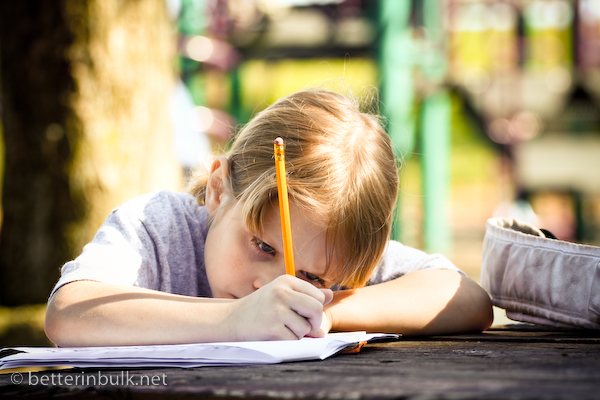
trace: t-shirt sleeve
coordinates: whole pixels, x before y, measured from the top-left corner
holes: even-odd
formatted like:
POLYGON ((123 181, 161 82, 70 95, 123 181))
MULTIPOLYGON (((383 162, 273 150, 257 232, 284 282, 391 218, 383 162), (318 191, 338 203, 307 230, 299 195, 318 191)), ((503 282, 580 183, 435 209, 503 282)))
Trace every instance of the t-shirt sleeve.
POLYGON ((135 213, 128 213, 126 208, 119 208, 112 211, 91 242, 85 246, 81 255, 74 260, 67 263, 61 268, 61 276, 50 297, 62 286, 68 283, 80 280, 91 280, 113 284, 131 285, 154 288, 156 275, 156 269, 153 265, 151 252, 154 246, 145 226, 135 213))
POLYGON ((91 280, 106 283, 141 287, 173 293, 191 295, 200 295, 199 290, 208 286, 198 270, 203 269, 203 238, 202 223, 205 218, 193 197, 163 191, 139 197, 113 210, 90 243, 84 247, 82 254, 62 267, 60 279, 51 293, 50 297, 62 286, 68 283, 81 280, 91 280))
POLYGON ((420 250, 406 246, 396 241, 389 241, 385 251, 379 264, 366 285, 372 285, 392 280, 415 271, 429 269, 448 269, 457 271, 462 273, 453 263, 444 256, 440 254, 428 254, 420 250))

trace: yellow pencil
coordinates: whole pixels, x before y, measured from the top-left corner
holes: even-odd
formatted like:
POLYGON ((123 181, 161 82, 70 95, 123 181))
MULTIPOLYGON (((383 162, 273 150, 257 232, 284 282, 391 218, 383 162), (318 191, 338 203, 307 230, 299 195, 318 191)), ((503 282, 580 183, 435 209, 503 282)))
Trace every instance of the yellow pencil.
POLYGON ((295 276, 295 272, 293 250, 289 205, 286 176, 285 161, 284 142, 282 138, 278 137, 274 143, 274 149, 276 169, 279 203, 283 240, 285 265, 287 274, 295 276))

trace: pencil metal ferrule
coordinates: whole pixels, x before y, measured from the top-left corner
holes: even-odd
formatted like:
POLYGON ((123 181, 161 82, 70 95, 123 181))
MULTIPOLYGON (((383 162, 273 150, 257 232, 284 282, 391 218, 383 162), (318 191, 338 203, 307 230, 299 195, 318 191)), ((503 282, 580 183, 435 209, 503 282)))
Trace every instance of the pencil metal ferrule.
POLYGON ((285 160, 285 156, 284 147, 283 145, 274 144, 274 148, 275 158, 276 161, 283 161, 285 160))

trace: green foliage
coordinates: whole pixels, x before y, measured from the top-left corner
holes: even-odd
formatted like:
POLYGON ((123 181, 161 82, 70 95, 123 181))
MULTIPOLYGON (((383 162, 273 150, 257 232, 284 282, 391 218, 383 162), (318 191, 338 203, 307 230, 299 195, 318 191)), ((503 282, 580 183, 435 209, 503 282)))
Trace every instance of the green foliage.
MULTIPOLYGON (((1 122, 0 123, 0 200, 1 198, 2 189, 4 173, 5 157, 5 149, 3 132, 3 128, 1 122)), ((0 228, 1 226, 1 210, 0 208, 0 228)))
POLYGON ((51 344, 45 335, 44 330, 44 325, 46 305, 35 305, 15 307, 14 308, 0 307, 0 346, 10 346, 23 345, 27 346, 34 345, 49 345, 51 344))
POLYGON ((301 59, 297 60, 285 59, 274 62, 262 60, 251 60, 244 63, 240 68, 241 96, 240 100, 242 123, 247 122, 253 114, 265 108, 278 99, 298 90, 313 87, 323 87, 341 91, 350 91, 360 97, 366 91, 377 86, 378 75, 376 63, 372 60, 365 58, 356 58, 352 59, 301 59))
POLYGON ((488 138, 480 125, 473 119, 474 117, 467 114, 462 100, 457 96, 453 96, 452 100, 451 133, 452 131, 451 157, 452 179, 453 183, 473 183, 485 181, 489 178, 490 170, 494 168, 494 164, 498 155, 493 142, 488 138))

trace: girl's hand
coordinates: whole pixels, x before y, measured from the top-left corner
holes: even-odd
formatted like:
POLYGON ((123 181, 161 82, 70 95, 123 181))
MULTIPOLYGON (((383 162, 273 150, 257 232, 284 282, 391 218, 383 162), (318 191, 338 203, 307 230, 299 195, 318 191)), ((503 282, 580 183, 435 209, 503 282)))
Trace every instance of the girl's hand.
MULTIPOLYGON (((314 338, 324 337, 332 328, 332 321, 330 313, 329 314, 326 310, 323 312, 321 326, 318 330, 307 335, 309 337, 316 337, 314 338)), ((328 289, 320 289, 323 290, 330 290, 328 289)))
POLYGON ((253 293, 230 304, 230 310, 223 324, 237 341, 260 340, 294 340, 307 336, 322 337, 325 333, 322 326, 323 318, 323 306, 331 301, 333 295, 330 289, 319 289, 307 282, 289 275, 282 275, 253 293))

